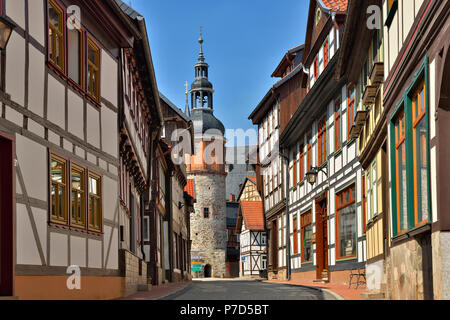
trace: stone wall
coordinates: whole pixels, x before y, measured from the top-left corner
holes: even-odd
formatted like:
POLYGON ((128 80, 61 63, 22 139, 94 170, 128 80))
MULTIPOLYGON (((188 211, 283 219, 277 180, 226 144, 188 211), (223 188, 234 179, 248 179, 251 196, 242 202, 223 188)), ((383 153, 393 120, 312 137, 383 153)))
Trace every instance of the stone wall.
POLYGON ((130 252, 126 250, 120 250, 120 261, 119 265, 121 274, 121 276, 125 278, 125 296, 131 295, 137 292, 140 286, 147 286, 147 263, 134 255, 130 252), (141 264, 141 269, 140 271, 139 264, 141 264))
POLYGON ((433 259, 433 278, 434 300, 450 300, 450 232, 437 232, 432 235, 433 259))
POLYGON ((390 262, 390 266, 392 274, 390 278, 389 289, 390 287, 390 297, 394 300, 420 300, 424 299, 423 273, 422 270, 422 250, 418 241, 413 238, 404 243, 403 243, 391 248, 390 262))
POLYGON ((191 238, 192 242, 191 253, 194 256, 201 256, 203 261, 203 266, 210 265, 212 269, 212 277, 222 278, 226 276, 226 260, 227 238, 226 213, 226 198, 225 175, 215 174, 196 174, 188 177, 195 180, 196 196, 195 213, 191 215, 191 238), (210 212, 210 219, 204 219, 203 208, 209 208, 210 212))

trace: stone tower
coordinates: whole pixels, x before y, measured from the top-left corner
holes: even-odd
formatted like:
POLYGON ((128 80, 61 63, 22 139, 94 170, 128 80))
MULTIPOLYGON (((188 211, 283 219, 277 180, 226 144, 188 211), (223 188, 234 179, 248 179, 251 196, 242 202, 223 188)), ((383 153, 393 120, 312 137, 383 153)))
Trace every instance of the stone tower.
POLYGON ((220 278, 226 276, 226 259, 227 237, 226 214, 226 186, 224 125, 213 115, 213 86, 208 79, 208 72, 209 66, 205 61, 203 53, 203 38, 201 34, 199 41, 200 45, 200 52, 198 60, 194 66, 195 70, 195 80, 192 84, 190 92, 191 98, 191 108, 186 108, 186 112, 194 124, 195 154, 187 162, 187 169, 188 179, 193 179, 194 183, 196 196, 195 213, 191 215, 191 237, 192 241, 191 254, 193 261, 200 262, 203 266, 203 272, 193 272, 194 277, 213 277, 220 278))

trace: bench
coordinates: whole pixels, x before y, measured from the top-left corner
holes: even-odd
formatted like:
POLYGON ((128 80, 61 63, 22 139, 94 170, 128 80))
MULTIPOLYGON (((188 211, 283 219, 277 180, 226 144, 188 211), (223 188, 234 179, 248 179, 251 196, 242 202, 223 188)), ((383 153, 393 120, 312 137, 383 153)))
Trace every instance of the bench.
POLYGON ((349 287, 350 289, 353 283, 353 278, 356 277, 356 288, 354 289, 358 289, 359 285, 364 284, 366 284, 366 273, 365 268, 361 269, 357 268, 359 269, 352 269, 350 275, 349 287), (363 280, 363 282, 361 278, 365 279, 363 280))

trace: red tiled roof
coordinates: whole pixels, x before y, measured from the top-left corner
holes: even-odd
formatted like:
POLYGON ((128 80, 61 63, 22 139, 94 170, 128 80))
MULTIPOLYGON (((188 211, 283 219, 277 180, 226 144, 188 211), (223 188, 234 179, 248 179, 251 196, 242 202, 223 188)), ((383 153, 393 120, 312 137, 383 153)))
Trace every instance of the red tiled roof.
POLYGON ((249 179, 256 184, 257 182, 257 181, 256 177, 248 177, 248 179, 249 179))
POLYGON ((194 180, 192 179, 188 179, 187 182, 187 184, 184 190, 190 196, 195 200, 196 198, 195 191, 194 180))
POLYGON ((322 0, 325 6, 334 11, 347 11, 348 5, 348 0, 322 0))
POLYGON ((264 222, 263 205, 263 201, 241 201, 240 205, 240 209, 244 218, 245 225, 246 229, 251 230, 263 230, 265 225, 264 222))

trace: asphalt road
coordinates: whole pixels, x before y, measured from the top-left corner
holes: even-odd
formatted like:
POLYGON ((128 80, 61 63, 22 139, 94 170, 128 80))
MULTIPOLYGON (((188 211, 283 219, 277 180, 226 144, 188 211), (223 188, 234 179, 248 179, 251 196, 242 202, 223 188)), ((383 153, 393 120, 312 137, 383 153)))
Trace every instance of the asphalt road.
POLYGON ((281 284, 266 283, 255 281, 219 281, 203 282, 195 281, 189 286, 177 294, 169 297, 165 300, 192 300, 196 301, 203 300, 209 301, 222 300, 234 301, 238 300, 260 300, 264 301, 271 300, 336 300, 333 296, 315 289, 281 284))

